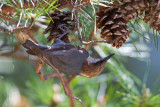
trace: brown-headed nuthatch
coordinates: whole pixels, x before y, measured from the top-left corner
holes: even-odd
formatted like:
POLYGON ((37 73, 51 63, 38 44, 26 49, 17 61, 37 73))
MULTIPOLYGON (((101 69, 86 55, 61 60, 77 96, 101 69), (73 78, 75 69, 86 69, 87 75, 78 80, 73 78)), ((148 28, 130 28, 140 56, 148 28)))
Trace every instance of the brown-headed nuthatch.
POLYGON ((38 56, 40 59, 52 67, 54 66, 56 68, 61 72, 71 75, 79 75, 84 76, 89 78, 98 75, 103 70, 108 59, 110 59, 114 54, 109 55, 108 57, 97 59, 92 58, 89 54, 85 49, 78 46, 74 46, 69 43, 66 43, 62 41, 59 39, 55 39, 55 41, 53 45, 52 46, 48 46, 36 44, 33 42, 29 40, 25 40, 27 41, 22 45, 27 49, 27 53, 38 56))

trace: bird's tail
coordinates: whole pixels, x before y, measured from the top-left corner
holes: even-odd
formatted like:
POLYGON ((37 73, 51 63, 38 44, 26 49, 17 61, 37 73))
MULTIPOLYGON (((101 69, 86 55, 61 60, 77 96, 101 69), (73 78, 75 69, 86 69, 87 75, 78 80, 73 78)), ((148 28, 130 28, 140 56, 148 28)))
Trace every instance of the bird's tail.
POLYGON ((35 46, 36 48, 36 43, 35 43, 32 41, 27 39, 25 42, 25 43, 22 44, 24 48, 30 49, 31 46, 35 46))
POLYGON ((26 40, 25 43, 22 44, 24 48, 28 49, 26 52, 29 54, 33 55, 37 55, 40 54, 42 49, 47 49, 48 47, 43 45, 39 45, 30 40, 26 40))

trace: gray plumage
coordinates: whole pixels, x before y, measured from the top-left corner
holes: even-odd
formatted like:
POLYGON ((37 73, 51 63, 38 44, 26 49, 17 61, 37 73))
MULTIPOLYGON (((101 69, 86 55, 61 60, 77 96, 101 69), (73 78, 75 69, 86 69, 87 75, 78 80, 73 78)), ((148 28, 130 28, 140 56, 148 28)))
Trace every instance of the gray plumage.
POLYGON ((27 41, 22 45, 29 50, 26 51, 30 54, 35 55, 36 55, 43 61, 48 64, 48 65, 53 66, 59 70, 59 71, 64 73, 67 74, 74 75, 78 75, 80 73, 82 66, 84 62, 88 57, 89 56, 88 52, 84 49, 77 46, 74 46, 68 43, 66 43, 58 39, 57 39, 53 45, 54 46, 47 46, 35 44, 35 43, 29 40, 25 40, 27 41))
POLYGON ((61 39, 56 39, 53 45, 52 46, 48 46, 36 44, 33 42, 29 40, 25 40, 27 41, 22 45, 28 50, 26 52, 32 55, 36 55, 37 56, 43 61, 52 67, 58 68, 57 69, 61 72, 71 75, 79 75, 84 76, 90 78, 95 76, 102 72, 108 59, 110 59, 114 54, 109 55, 108 57, 96 59, 91 57, 87 51, 85 49, 78 46, 74 46, 69 43, 66 43, 60 40, 61 39))

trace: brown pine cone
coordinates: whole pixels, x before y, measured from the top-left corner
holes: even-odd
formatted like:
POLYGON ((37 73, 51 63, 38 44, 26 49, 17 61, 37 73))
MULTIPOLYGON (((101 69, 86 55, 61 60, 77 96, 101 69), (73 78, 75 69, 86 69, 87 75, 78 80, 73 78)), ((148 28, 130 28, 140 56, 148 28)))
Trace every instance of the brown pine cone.
POLYGON ((138 16, 142 15, 144 11, 148 5, 147 1, 146 3, 145 0, 119 0, 120 2, 117 1, 113 2, 114 3, 110 6, 118 7, 118 12, 121 12, 123 15, 124 19, 128 22, 129 22, 134 19, 138 18, 138 16))
POLYGON ((159 31, 160 33, 160 1, 158 0, 153 0, 155 1, 151 0, 148 0, 148 2, 149 6, 147 8, 145 12, 145 16, 143 20, 148 23, 149 22, 150 23, 150 27, 154 29, 155 30, 159 31), (159 1, 159 5, 158 3, 159 1))
POLYGON ((138 18, 138 16, 141 16, 145 11, 145 14, 144 21, 148 23, 148 22, 150 23, 150 27, 158 31, 160 31, 160 1, 158 0, 120 0, 120 2, 116 1, 111 6, 117 7, 119 8, 118 12, 120 12, 124 15, 123 16, 127 22, 129 22, 134 19, 138 18), (159 1, 159 5, 158 3, 159 1))
POLYGON ((123 43, 125 43, 127 38, 128 38, 131 31, 126 25, 127 21, 123 18, 123 16, 119 11, 118 13, 118 8, 112 8, 104 7, 100 6, 100 11, 96 14, 98 15, 97 26, 100 30, 101 28, 101 37, 105 39, 105 40, 109 40, 113 41, 112 46, 115 46, 117 48, 121 47, 123 43))
POLYGON ((44 34, 48 33, 49 31, 50 33, 51 34, 47 37, 48 41, 49 42, 50 42, 54 39, 59 37, 63 34, 66 36, 62 36, 65 38, 61 38, 65 40, 63 41, 69 42, 67 35, 68 35, 68 32, 75 29, 75 22, 73 18, 72 17, 72 13, 70 12, 56 12, 51 14, 50 15, 50 16, 52 19, 49 24, 47 28, 45 30, 44 34))

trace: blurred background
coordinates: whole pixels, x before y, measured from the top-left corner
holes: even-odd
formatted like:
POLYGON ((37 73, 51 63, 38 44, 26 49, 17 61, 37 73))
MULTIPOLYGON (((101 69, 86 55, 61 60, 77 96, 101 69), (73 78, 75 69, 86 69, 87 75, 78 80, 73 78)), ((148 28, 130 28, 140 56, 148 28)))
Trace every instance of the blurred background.
MULTIPOLYGON (((91 55, 96 58, 100 57, 104 57, 112 53, 115 53, 114 57, 110 59, 105 68, 101 74, 97 76, 92 78, 88 78, 79 76, 72 80, 71 86, 75 95, 79 98, 85 103, 87 107, 154 107, 160 107, 160 84, 159 86, 160 78, 160 57, 159 44, 160 34, 149 27, 149 24, 145 23, 141 19, 137 19, 127 24, 132 30, 132 32, 126 43, 120 48, 118 49, 108 44, 103 43, 96 45, 91 46, 87 49, 91 55)), ((35 68, 37 64, 37 57, 29 55, 25 52, 25 49, 21 45, 24 39, 28 38, 24 32, 21 32, 9 34, 0 31, 0 106, 3 107, 70 107, 70 103, 68 98, 65 94, 61 83, 58 78, 52 78, 46 81, 40 81, 39 75, 35 74, 35 68)), ((26 15, 30 13, 38 14, 36 20, 31 30, 30 31, 34 37, 40 44, 44 44, 51 45, 46 43, 48 34, 43 34, 44 30, 49 22, 45 17, 40 17, 39 12, 46 14, 44 10, 34 11, 37 9, 33 9, 32 11, 29 10, 22 13, 26 15)), ((94 11, 99 9, 95 6, 94 8, 90 5, 82 8, 81 12, 86 11, 87 15, 82 16, 80 23, 85 22, 85 34, 87 35, 91 34, 91 33, 94 28, 94 24, 91 22, 95 20, 95 15, 94 11), (90 15, 91 21, 88 21, 88 15, 90 15)), ((52 68, 45 64, 43 64, 43 73, 48 74, 54 72, 52 68)), ((7 28, 10 24, 10 23, 4 21, 0 17, 1 22, 0 25, 7 28)), ((75 32, 70 35, 70 39, 77 39, 77 32, 75 32)), ((99 30, 94 38, 100 39, 100 35, 99 30)), ((81 107, 80 103, 75 100, 76 107, 81 107)), ((83 46, 77 41, 72 43, 78 45, 83 46)), ((18 21, 20 19, 16 17, 13 20, 18 21)), ((19 15, 22 11, 17 12, 19 15)), ((81 29, 83 24, 80 24, 81 29)), ((23 25, 23 21, 20 23, 23 25)), ((22 20, 26 20, 25 18, 22 20)))

